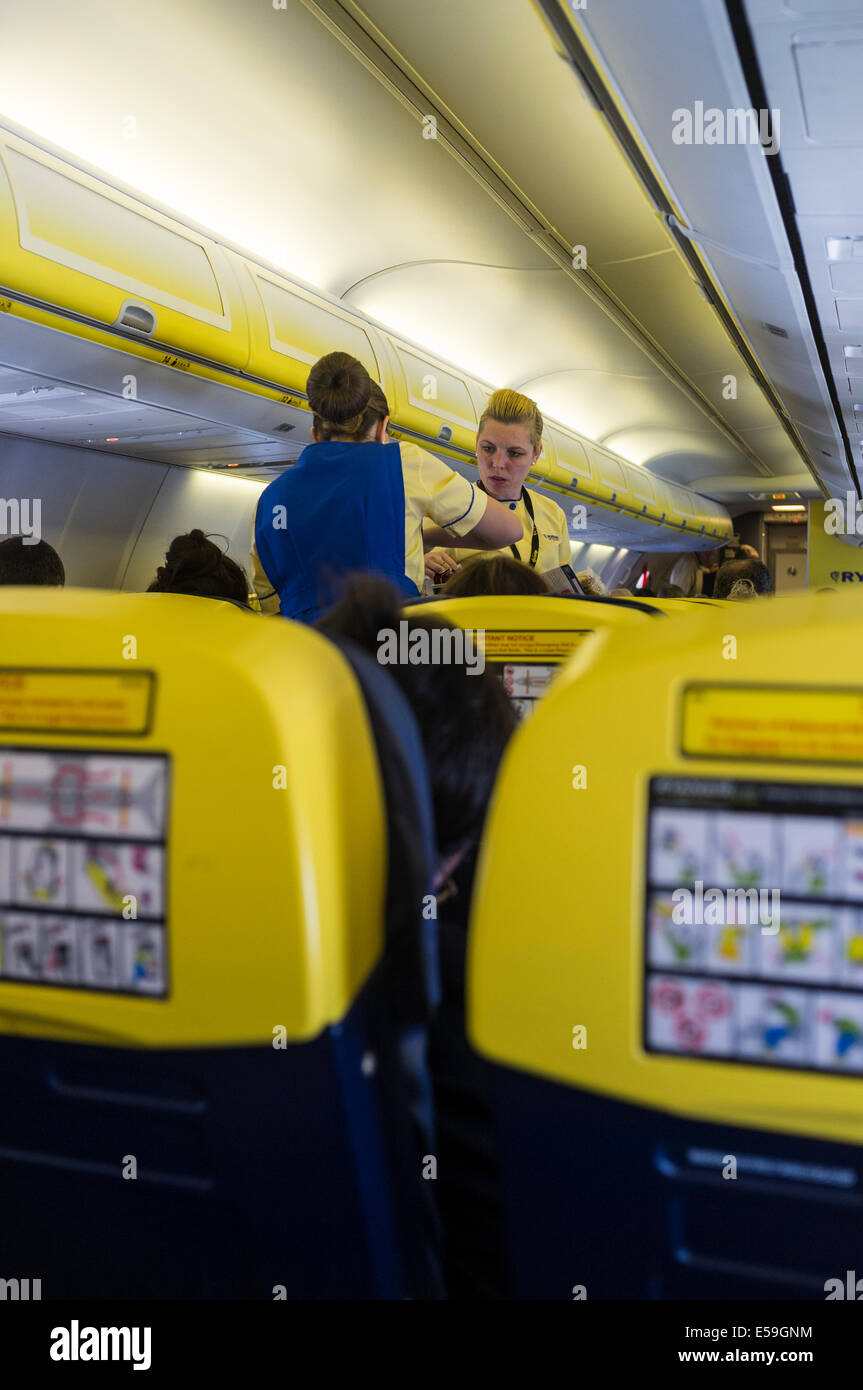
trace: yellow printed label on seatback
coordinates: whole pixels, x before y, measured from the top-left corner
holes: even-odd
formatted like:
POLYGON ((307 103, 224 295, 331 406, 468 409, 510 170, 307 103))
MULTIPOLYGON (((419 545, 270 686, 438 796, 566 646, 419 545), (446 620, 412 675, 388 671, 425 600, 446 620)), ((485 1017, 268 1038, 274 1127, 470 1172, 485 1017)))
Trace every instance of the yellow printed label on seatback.
POLYGON ((0 668, 0 731, 55 733, 144 734, 148 732, 155 680, 151 672, 135 673, 37 670, 20 668, 0 668))
POLYGON ((493 662, 528 661, 562 661, 571 655, 586 637, 592 635, 589 630, 560 631, 550 630, 512 630, 484 631, 484 646, 486 659, 493 662))
POLYGON ((728 758, 755 758, 796 762, 863 763, 863 690, 821 690, 786 687, 759 687, 696 684, 686 687, 682 704, 680 742, 683 755, 728 758))

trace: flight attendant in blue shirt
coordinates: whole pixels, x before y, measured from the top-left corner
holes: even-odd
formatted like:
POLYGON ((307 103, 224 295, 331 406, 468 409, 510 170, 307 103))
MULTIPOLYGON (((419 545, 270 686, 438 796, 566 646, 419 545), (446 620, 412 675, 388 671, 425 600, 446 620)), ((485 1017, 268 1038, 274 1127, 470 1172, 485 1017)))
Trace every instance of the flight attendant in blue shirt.
POLYGON ((264 610, 310 624, 339 597, 344 576, 361 571, 378 573, 391 580, 407 598, 422 593, 425 569, 422 525, 426 517, 462 545, 493 550, 517 541, 522 535, 521 521, 505 506, 485 494, 425 450, 413 444, 388 441, 389 407, 383 392, 357 358, 336 351, 317 361, 309 376, 306 390, 314 415, 312 440, 295 463, 261 493, 255 516, 253 558, 255 585, 264 610))

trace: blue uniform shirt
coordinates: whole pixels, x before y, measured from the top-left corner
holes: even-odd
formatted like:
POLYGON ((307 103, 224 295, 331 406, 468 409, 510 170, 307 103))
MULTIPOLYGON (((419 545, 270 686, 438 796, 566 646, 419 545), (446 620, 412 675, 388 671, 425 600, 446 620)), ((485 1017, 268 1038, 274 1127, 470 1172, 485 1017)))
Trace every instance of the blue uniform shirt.
POLYGON ((306 446, 297 463, 276 479, 260 494, 255 521, 255 547, 265 572, 279 598, 282 616, 312 623, 340 594, 340 583, 348 573, 371 570, 391 580, 405 596, 417 597, 417 586, 406 576, 405 539, 405 491, 399 444, 356 443, 329 441, 306 446))

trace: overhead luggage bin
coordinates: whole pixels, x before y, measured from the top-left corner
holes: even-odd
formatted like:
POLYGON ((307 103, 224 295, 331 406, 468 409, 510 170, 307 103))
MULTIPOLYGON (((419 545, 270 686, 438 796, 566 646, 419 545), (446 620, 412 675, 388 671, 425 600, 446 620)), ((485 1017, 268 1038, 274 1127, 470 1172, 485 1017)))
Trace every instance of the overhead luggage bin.
POLYGON ((693 609, 690 617, 610 635, 561 672, 508 753, 491 807, 474 891, 468 967, 469 1034, 494 1071, 513 1292, 525 1298, 825 1298, 856 1264, 863 1193, 863 681, 858 607, 852 595, 838 595, 827 605, 814 595, 693 609), (542 805, 542 833, 528 837, 513 857, 512 832, 528 805, 542 805))
MULTIPOLYGON (((42 1278, 42 1298, 404 1298, 436 1294, 435 1253, 413 1109, 423 1070, 403 1050, 419 1013, 394 994, 387 910, 387 817, 376 730, 404 749, 400 691, 377 694, 338 649, 311 629, 287 623, 275 627, 231 604, 193 597, 5 588, 0 603, 4 636, 0 704, 0 1249, 4 1268, 42 1278)), ((410 824, 422 827, 432 815, 418 794, 410 824)), ((400 967, 422 954, 400 937, 400 967)))
POLYGON ((392 395, 389 399, 394 423, 391 433, 394 438, 409 437, 414 434, 443 447, 450 453, 474 456, 478 418, 470 390, 464 377, 443 367, 437 360, 386 335, 386 339, 391 366, 392 395))
POLYGON ((234 257, 247 290, 250 284, 249 313, 251 340, 250 373, 288 388, 299 395, 298 403, 306 401, 305 388, 310 369, 319 358, 333 351, 346 351, 362 362, 372 379, 384 384, 380 354, 376 349, 368 325, 336 303, 250 261, 234 257))
POLYGON ((46 305, 83 317, 120 333, 212 359, 230 367, 245 368, 249 356, 243 302, 226 263, 225 252, 212 240, 7 132, 0 132, 0 240, 3 246, 1 278, 4 289, 22 292, 46 305))
POLYGON ((569 474, 571 487, 576 488, 581 486, 589 487, 592 477, 590 465, 584 443, 574 435, 557 427, 553 427, 544 431, 544 437, 549 436, 554 452, 552 456, 554 462, 565 472, 569 474))
POLYGON ((546 693, 559 668, 604 634, 619 630, 624 632, 639 628, 654 615, 645 605, 540 596, 492 596, 441 599, 421 605, 422 616, 439 617, 478 635, 485 663, 497 672, 520 717, 532 713, 537 701, 546 693))
POLYGON ((616 504, 634 509, 634 497, 631 490, 628 472, 621 461, 608 451, 590 443, 587 450, 592 472, 592 487, 600 497, 616 504))
MULTIPOLYGON (((177 374, 177 383, 146 373, 146 400, 154 406, 261 432, 274 438, 303 424, 295 409, 307 410, 306 383, 311 365, 328 351, 344 350, 359 358, 384 389, 392 409, 391 434, 475 467, 475 425, 493 387, 324 293, 182 218, 4 121, 0 136, 0 334, 8 360, 48 362, 53 381, 106 392, 106 374, 120 398, 133 363, 108 354, 114 349, 177 374), (87 341, 86 353, 76 349, 70 367, 68 345, 87 341), (53 342, 35 328, 58 334, 53 342)), ((644 486, 664 492, 662 507, 636 496, 641 469, 568 428, 548 419, 546 449, 530 476, 537 484, 586 505, 593 533, 609 543, 628 545, 644 539, 639 523, 650 522, 654 549, 695 543, 703 535, 730 538, 732 525, 722 506, 673 484, 650 479, 644 486)))

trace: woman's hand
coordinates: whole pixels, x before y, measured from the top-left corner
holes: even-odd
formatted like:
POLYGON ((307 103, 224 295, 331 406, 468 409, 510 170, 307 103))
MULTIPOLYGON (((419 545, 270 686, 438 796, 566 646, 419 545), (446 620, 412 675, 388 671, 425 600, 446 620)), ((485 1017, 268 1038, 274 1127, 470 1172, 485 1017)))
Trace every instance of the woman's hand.
POLYGON ((425 555, 425 574, 437 582, 441 582, 460 567, 443 549, 434 548, 425 555))

